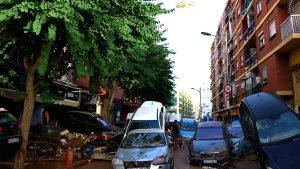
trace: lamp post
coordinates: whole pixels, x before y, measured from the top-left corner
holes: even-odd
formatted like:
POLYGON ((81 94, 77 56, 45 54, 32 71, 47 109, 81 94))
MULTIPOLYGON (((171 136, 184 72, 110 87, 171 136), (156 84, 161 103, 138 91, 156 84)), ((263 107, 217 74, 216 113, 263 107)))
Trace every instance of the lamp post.
POLYGON ((212 33, 206 32, 201 32, 202 35, 207 36, 212 36, 217 37, 220 41, 225 42, 220 36, 211 34, 212 33))
POLYGON ((201 86, 200 89, 190 88, 193 90, 197 91, 199 93, 200 97, 199 110, 200 110, 199 114, 200 116, 198 117, 201 117, 202 113, 202 105, 201 100, 202 102, 201 90, 201 86))

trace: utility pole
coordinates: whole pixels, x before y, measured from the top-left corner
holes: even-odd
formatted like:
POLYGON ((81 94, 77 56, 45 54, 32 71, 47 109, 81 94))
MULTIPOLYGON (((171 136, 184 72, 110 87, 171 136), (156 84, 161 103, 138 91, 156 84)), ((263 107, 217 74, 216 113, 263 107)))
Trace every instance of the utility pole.
POLYGON ((200 97, 199 102, 200 100, 199 107, 199 116, 201 119, 202 113, 202 100, 201 87, 198 89, 192 88, 190 89, 195 90, 199 93, 200 97))

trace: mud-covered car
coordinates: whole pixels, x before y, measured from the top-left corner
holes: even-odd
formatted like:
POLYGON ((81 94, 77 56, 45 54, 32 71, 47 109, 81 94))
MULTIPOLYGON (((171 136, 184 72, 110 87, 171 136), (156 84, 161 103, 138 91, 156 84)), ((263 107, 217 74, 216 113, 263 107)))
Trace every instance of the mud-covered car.
POLYGON ((180 122, 180 133, 182 137, 182 141, 185 142, 190 143, 190 142, 194 136, 196 128, 197 128, 197 123, 195 119, 189 118, 182 118, 180 122))
POLYGON ((262 93, 255 94, 245 98, 241 101, 239 112, 240 116, 240 120, 244 133, 246 139, 251 142, 254 149, 258 154, 260 164, 262 169, 299 169, 300 163, 300 153, 297 151, 300 150, 300 119, 291 108, 287 105, 277 96, 271 93, 261 92, 262 93))
POLYGON ((2 108, 0 108, 0 158, 5 159, 9 159, 19 147, 22 141, 21 128, 21 126, 19 122, 11 113, 6 110, 5 110, 2 108))
POLYGON ((113 169, 143 168, 152 169, 174 169, 173 150, 165 133, 163 129, 136 129, 138 130, 133 130, 129 132, 123 140, 114 157, 111 164, 113 169))
POLYGON ((192 141, 189 150, 190 165, 194 165, 211 166, 228 167, 230 164, 230 141, 228 137, 228 133, 226 128, 222 122, 214 122, 210 121, 208 122, 203 122, 199 123, 197 128, 196 133, 192 141))
POLYGON ((108 134, 122 135, 124 131, 120 128, 111 124, 100 115, 97 114, 93 112, 79 111, 71 111, 63 113, 58 121, 58 125, 62 128, 64 128, 70 130, 70 131, 89 135, 93 132, 93 133, 98 134, 104 132, 108 134))
POLYGON ((228 130, 230 137, 230 138, 232 145, 232 149, 231 154, 233 157, 244 158, 248 155, 254 153, 253 149, 250 142, 249 141, 245 139, 242 129, 243 128, 239 125, 230 125, 232 126, 228 126, 228 130))

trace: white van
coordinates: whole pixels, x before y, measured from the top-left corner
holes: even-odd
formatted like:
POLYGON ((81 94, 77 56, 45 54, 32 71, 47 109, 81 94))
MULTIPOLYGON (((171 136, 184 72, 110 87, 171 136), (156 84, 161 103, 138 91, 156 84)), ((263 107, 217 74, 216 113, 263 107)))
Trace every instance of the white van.
POLYGON ((130 121, 125 133, 126 133, 132 130, 138 129, 157 128, 165 130, 166 117, 166 113, 165 108, 161 103, 153 101, 147 101, 143 103, 140 108, 137 109, 130 121))

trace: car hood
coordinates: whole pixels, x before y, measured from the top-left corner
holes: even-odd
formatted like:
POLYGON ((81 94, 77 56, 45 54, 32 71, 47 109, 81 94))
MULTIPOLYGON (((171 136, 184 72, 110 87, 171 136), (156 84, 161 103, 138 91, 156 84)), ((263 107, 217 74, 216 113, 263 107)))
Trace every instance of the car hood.
POLYGON ((293 141, 272 146, 263 146, 262 149, 267 156, 270 162, 270 167, 272 167, 274 169, 283 169, 287 168, 291 169, 295 169, 299 168, 300 159, 300 155, 298 150, 300 150, 300 137, 296 138, 293 141))
POLYGON ((182 137, 187 138, 193 138, 195 133, 195 131, 194 131, 180 130, 180 135, 181 133, 182 137))
POLYGON ((166 146, 164 147, 146 148, 119 148, 116 154, 116 158, 117 158, 124 161, 151 161, 158 157, 163 156, 167 154, 167 148, 166 146))
POLYGON ((193 140, 192 145, 192 149, 193 151, 198 153, 203 152, 209 153, 216 152, 221 152, 226 150, 227 149, 226 145, 225 140, 193 140))

